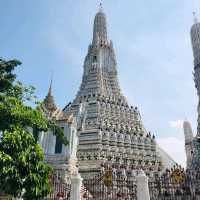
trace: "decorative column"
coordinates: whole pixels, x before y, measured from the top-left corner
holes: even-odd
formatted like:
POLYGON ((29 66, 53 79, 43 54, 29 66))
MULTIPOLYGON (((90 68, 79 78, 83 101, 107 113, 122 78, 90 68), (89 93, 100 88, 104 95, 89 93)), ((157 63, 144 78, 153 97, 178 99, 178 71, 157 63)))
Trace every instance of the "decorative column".
POLYGON ((140 170, 137 176, 136 175, 137 185, 137 200, 150 200, 149 190, 148 183, 148 178, 145 174, 143 170, 140 170))
POLYGON ((70 200, 81 200, 81 191, 82 179, 79 173, 72 175, 71 178, 71 189, 70 196, 70 200))

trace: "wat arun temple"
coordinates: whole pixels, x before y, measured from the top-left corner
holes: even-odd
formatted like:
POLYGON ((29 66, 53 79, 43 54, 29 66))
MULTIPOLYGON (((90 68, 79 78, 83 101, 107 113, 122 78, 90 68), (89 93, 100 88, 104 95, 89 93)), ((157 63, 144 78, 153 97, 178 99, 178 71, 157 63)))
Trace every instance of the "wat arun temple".
POLYGON ((64 146, 59 139, 54 136, 52 132, 49 134, 41 133, 39 141, 43 148, 46 156, 46 161, 55 167, 54 169, 65 174, 70 169, 77 166, 79 172, 84 179, 95 175, 99 173, 103 165, 109 165, 115 168, 125 168, 126 171, 131 170, 143 169, 148 174, 155 172, 161 172, 167 168, 171 168, 176 163, 169 155, 160 148, 156 141, 155 136, 146 130, 141 117, 138 107, 129 105, 126 98, 121 91, 118 79, 117 62, 113 43, 108 37, 106 16, 101 6, 94 19, 93 34, 92 42, 89 45, 87 54, 84 60, 82 82, 74 100, 67 105, 62 110, 57 107, 54 101, 51 86, 47 95, 40 109, 49 118, 53 119, 62 128, 69 142, 69 146, 64 146))

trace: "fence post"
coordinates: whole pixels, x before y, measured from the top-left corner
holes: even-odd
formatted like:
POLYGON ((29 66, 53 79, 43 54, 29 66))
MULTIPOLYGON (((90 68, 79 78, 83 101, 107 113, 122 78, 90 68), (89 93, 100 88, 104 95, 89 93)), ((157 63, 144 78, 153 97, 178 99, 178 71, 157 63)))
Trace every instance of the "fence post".
POLYGON ((148 178, 145 174, 143 170, 140 170, 137 176, 136 175, 137 185, 137 200, 150 200, 149 190, 148 183, 148 178))
POLYGON ((81 191, 82 179, 79 173, 72 175, 71 178, 71 189, 70 196, 70 200, 81 200, 81 193, 80 195, 81 191))

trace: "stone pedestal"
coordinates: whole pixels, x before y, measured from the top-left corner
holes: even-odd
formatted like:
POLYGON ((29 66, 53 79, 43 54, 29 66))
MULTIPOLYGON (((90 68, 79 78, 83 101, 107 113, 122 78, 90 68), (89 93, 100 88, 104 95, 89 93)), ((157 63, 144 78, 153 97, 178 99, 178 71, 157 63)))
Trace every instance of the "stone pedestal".
POLYGON ((81 174, 74 174, 76 175, 72 175, 71 180, 71 189, 70 196, 70 200, 81 200, 81 191, 82 179, 80 175, 81 174))
POLYGON ((149 190, 148 183, 148 178, 145 174, 143 170, 140 170, 138 176, 136 177, 137 181, 137 200, 150 200, 149 190))

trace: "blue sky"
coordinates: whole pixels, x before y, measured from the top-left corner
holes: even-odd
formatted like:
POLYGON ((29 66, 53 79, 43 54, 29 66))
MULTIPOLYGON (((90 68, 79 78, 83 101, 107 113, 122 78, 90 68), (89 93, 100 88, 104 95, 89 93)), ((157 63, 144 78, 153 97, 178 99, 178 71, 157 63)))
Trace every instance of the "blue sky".
MULTIPOLYGON (((180 127, 181 121, 186 118, 191 121, 194 131, 196 131, 196 121, 197 115, 196 111, 197 99, 192 76, 193 66, 193 62, 192 51, 190 41, 190 28, 193 22, 192 13, 194 9, 199 10, 200 6, 197 0, 190 1, 186 0, 169 0, 165 1, 161 0, 154 1, 146 0, 108 0, 103 2, 104 11, 107 15, 109 38, 113 40, 118 62, 119 81, 124 94, 127 98, 130 104, 139 107, 146 128, 156 135, 161 146, 169 152, 179 163, 184 163, 183 131, 180 127)), ((37 87, 37 95, 41 100, 46 95, 50 80, 52 69, 54 72, 53 91, 57 105, 62 108, 75 97, 80 84, 83 70, 83 61, 92 38, 92 28, 94 16, 98 9, 99 0, 28 0, 2 0, 0 3, 0 22, 1 26, 0 37, 0 56, 7 59, 17 58, 24 63, 17 71, 20 80, 27 84, 31 84, 37 87)))

